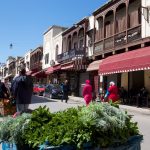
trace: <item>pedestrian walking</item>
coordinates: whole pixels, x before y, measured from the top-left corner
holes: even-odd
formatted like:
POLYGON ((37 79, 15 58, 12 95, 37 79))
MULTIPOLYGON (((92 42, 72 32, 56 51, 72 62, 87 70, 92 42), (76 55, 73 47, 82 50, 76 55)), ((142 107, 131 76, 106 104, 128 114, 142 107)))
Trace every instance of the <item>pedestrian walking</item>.
POLYGON ((19 76, 14 79, 11 86, 12 94, 12 95, 16 101, 17 112, 21 113, 22 112, 26 111, 27 110, 30 103, 31 103, 31 99, 33 90, 33 83, 31 77, 26 75, 26 71, 25 69, 21 69, 19 73, 19 76))
POLYGON ((61 85, 63 94, 61 102, 62 100, 62 103, 64 99, 67 104, 68 100, 68 94, 70 90, 68 82, 68 80, 64 80, 66 81, 62 84, 61 85))
POLYGON ((108 97, 108 101, 112 100, 112 102, 114 102, 118 100, 119 98, 118 93, 118 89, 114 82, 112 81, 109 83, 110 85, 108 89, 109 94, 108 97))
POLYGON ((86 104, 87 107, 92 100, 92 86, 90 84, 90 80, 86 80, 85 82, 86 82, 85 86, 83 88, 83 93, 82 94, 84 98, 84 100, 86 104))

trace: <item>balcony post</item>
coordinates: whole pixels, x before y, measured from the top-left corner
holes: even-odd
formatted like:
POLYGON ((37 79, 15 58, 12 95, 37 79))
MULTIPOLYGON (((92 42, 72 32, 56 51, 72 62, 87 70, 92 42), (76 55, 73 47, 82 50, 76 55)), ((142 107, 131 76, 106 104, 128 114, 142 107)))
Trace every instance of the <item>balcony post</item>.
POLYGON ((129 4, 129 0, 127 0, 126 3, 126 43, 128 43, 128 12, 129 4))

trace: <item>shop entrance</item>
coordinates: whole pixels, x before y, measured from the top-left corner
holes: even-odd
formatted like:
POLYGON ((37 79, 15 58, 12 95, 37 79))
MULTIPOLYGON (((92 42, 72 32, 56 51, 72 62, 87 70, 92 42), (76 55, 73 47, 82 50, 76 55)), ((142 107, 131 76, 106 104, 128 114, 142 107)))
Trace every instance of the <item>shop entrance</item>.
POLYGON ((139 90, 143 87, 144 87, 144 71, 138 71, 134 72, 129 72, 129 90, 133 89, 135 91, 138 93, 139 90))

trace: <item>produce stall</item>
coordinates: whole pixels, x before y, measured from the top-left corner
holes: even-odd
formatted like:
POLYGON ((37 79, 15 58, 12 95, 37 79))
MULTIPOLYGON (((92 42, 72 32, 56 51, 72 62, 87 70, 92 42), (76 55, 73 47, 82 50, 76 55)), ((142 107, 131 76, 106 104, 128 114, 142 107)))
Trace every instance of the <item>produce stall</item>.
POLYGON ((0 126, 0 138, 3 142, 12 143, 18 145, 22 148, 16 150, 23 150, 26 144, 30 150, 34 149, 37 150, 92 150, 140 150, 140 144, 143 138, 138 129, 137 123, 132 121, 132 117, 122 110, 118 108, 118 105, 106 103, 91 103, 88 107, 84 106, 76 108, 71 108, 55 113, 51 113, 48 108, 44 107, 40 107, 32 112, 32 114, 23 114, 15 118, 10 118, 4 121, 0 126))

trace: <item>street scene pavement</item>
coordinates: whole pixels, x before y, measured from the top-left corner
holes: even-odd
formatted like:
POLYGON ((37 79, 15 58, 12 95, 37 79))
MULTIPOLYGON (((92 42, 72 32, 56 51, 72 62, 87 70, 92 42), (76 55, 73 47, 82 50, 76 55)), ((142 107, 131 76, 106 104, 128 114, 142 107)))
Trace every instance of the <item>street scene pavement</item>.
MULTIPOLYGON (((133 115, 133 120, 137 122, 139 127, 140 133, 144 135, 144 139, 141 145, 143 147, 140 149, 145 150, 149 150, 149 146, 150 132, 150 128, 149 130, 150 124, 150 110, 146 109, 142 109, 133 107, 129 106, 131 107, 120 105, 121 108, 126 110, 130 113, 129 114, 133 115)), ((76 107, 85 105, 83 99, 84 98, 76 98, 70 97, 70 98, 68 102, 69 103, 61 102, 61 100, 51 99, 46 98, 38 96, 33 96, 32 99, 32 104, 30 104, 29 108, 33 110, 39 107, 40 106, 45 106, 45 105, 49 108, 51 112, 55 112, 64 110, 71 107, 76 107)), ((1 119, 2 121, 2 118, 1 119)))

